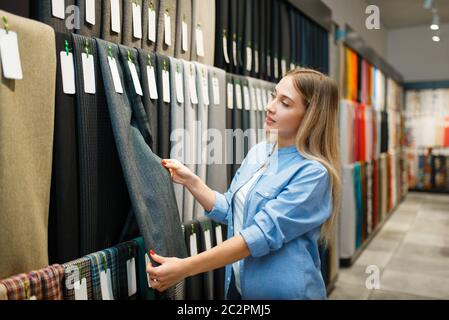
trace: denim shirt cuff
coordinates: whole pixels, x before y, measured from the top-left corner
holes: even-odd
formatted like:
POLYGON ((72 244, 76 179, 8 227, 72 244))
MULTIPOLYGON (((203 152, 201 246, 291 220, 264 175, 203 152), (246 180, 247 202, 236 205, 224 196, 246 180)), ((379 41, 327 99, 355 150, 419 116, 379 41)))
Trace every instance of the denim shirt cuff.
POLYGON ((252 257, 260 257, 265 255, 269 253, 270 249, 268 244, 262 231, 257 225, 254 224, 240 231, 240 233, 243 237, 249 249, 250 253, 252 257))
POLYGON ((213 207, 211 211, 204 211, 204 215, 214 220, 218 221, 222 223, 227 224, 226 216, 228 208, 228 204, 225 196, 222 194, 214 190, 215 194, 215 202, 213 207))

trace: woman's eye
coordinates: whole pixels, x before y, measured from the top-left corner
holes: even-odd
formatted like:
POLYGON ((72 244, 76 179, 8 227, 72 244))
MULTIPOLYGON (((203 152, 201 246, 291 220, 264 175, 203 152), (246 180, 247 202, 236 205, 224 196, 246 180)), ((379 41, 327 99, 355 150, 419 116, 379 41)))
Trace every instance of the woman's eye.
POLYGON ((282 101, 282 104, 287 107, 289 106, 288 103, 287 103, 284 101, 282 101))

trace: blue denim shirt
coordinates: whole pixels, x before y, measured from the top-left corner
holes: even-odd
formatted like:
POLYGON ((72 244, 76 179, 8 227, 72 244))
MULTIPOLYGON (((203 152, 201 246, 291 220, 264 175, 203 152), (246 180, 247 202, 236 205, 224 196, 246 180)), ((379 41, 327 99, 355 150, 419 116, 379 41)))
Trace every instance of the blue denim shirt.
MULTIPOLYGON (((240 261, 240 279, 243 299, 326 299, 326 291, 320 268, 318 241, 321 225, 330 217, 332 210, 331 188, 327 169, 317 161, 304 158, 293 145, 292 147, 278 148, 274 153, 277 157, 276 162, 271 164, 267 170, 256 182, 248 192, 243 212, 243 226, 240 233, 246 242, 251 255, 240 261)), ((234 194, 261 166, 267 160, 272 144, 263 141, 251 148, 235 175, 229 188, 223 195, 215 190, 216 198, 212 211, 205 211, 205 215, 228 226, 228 238, 234 237, 232 203, 234 194)), ((232 272, 232 264, 226 266, 225 294, 227 298, 232 272)))

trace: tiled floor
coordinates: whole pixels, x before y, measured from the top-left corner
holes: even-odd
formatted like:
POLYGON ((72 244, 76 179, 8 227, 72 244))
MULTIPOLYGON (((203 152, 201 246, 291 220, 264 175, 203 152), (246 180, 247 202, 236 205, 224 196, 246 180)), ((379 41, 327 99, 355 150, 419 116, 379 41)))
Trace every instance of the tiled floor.
POLYGON ((422 193, 409 193, 405 199, 365 250, 356 261, 351 268, 340 268, 339 278, 334 289, 329 298, 333 300, 346 299, 449 299, 449 195, 441 195, 422 193), (366 268, 371 265, 377 266, 380 273, 380 289, 367 289, 365 283, 370 275, 366 268))

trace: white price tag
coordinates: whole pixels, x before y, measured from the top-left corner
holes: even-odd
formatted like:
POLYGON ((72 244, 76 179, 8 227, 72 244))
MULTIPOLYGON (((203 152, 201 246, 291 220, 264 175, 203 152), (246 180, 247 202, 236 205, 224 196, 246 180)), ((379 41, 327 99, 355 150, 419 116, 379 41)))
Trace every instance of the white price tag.
POLYGON ((154 43, 155 41, 156 43, 156 13, 154 9, 155 8, 148 8, 148 22, 149 20, 148 27, 148 39, 154 43))
POLYGON ((165 28, 164 37, 165 43, 167 46, 171 46, 171 20, 170 16, 166 11, 164 14, 164 22, 165 28))
POLYGON ((74 65, 73 54, 69 52, 68 55, 65 51, 61 51, 60 54, 60 59, 62 79, 63 88, 63 92, 66 94, 75 94, 76 92, 75 78, 74 65))
POLYGON ((162 71, 162 76, 163 94, 163 101, 167 103, 170 103, 170 84, 169 71, 163 70, 162 71))
POLYGON ((262 93, 260 88, 256 88, 256 97, 258 110, 261 111, 263 110, 263 106, 262 93))
POLYGON ((175 76, 176 90, 176 94, 178 103, 184 103, 184 95, 183 82, 183 78, 182 73, 177 71, 175 76))
POLYGON ((126 262, 127 266, 127 272, 128 290, 128 296, 130 296, 134 295, 137 291, 136 274, 135 259, 134 257, 132 258, 126 262))
POLYGON ((287 63, 285 59, 282 59, 281 62, 282 76, 284 76, 287 72, 287 63))
POLYGON ((136 94, 143 96, 143 93, 136 67, 134 63, 130 61, 128 61, 128 66, 131 73, 132 78, 136 94))
POLYGON ((65 1, 63 0, 52 0, 52 16, 63 20, 65 19, 65 1))
POLYGON ((147 72, 148 84, 150 93, 150 97, 153 101, 154 100, 158 99, 158 94, 156 82, 155 73, 153 66, 147 66, 147 72))
POLYGON ((230 63, 230 61, 228 53, 227 41, 227 37, 225 36, 223 36, 223 50, 225 62, 228 64, 230 63))
POLYGON ((194 256, 198 254, 197 243, 196 233, 194 233, 190 235, 190 248, 191 256, 194 256))
POLYGON ((217 245, 221 244, 223 242, 222 229, 220 225, 219 225, 215 227, 215 232, 217 245))
POLYGON ((247 62, 246 65, 246 69, 247 71, 251 71, 252 65, 252 51, 251 47, 247 46, 246 49, 246 57, 247 55, 246 62, 247 62))
POLYGON ((120 93, 121 94, 123 93, 123 89, 121 81, 118 70, 117 64, 115 58, 108 57, 108 60, 111 73, 113 81, 114 86, 116 93, 120 93))
POLYGON ((17 33, 10 30, 7 34, 4 29, 0 29, 0 53, 4 77, 8 79, 19 80, 23 79, 23 75, 20 56, 18 42, 17 33))
POLYGON ((208 77, 207 70, 206 68, 203 68, 201 72, 202 94, 203 92, 203 103, 207 106, 209 106, 210 105, 209 92, 208 77))
POLYGON ((81 279, 81 283, 79 280, 74 283, 74 290, 75 300, 88 300, 87 286, 87 282, 86 278, 81 279))
POLYGON ((204 40, 202 27, 199 24, 196 29, 196 43, 197 55, 201 57, 204 57, 205 53, 204 52, 204 40))
POLYGON ((275 78, 279 78, 279 67, 278 58, 276 57, 274 57, 274 76, 275 78))
POLYGON ((250 91, 251 101, 252 108, 255 112, 256 111, 258 110, 257 105, 256 92, 254 87, 250 87, 250 91))
POLYGON ((94 58, 92 54, 87 55, 86 53, 82 53, 83 78, 84 82, 84 89, 85 93, 91 94, 95 94, 96 92, 95 73, 94 58))
POLYGON ((244 84, 243 89, 244 97, 243 95, 244 101, 244 107, 247 111, 251 109, 250 100, 249 87, 245 85, 244 84))
POLYGON ((106 273, 104 270, 100 272, 100 282, 101 286, 102 300, 114 300, 114 298, 112 288, 112 282, 110 269, 106 269, 106 273))
POLYGON ((142 16, 141 18, 142 13, 140 4, 137 4, 133 2, 132 4, 133 20, 133 34, 134 38, 141 39, 142 39, 142 16))
POLYGON ((193 65, 194 64, 190 64, 190 68, 189 79, 189 83, 190 89, 189 87, 190 92, 191 102, 193 104, 198 104, 198 97, 196 85, 196 76, 195 69, 193 65))
POLYGON ((96 24, 95 5, 95 0, 84 0, 86 1, 85 3, 86 9, 85 7, 86 22, 87 22, 92 25, 94 25, 96 24))
POLYGON ((119 0, 110 0, 111 12, 111 30, 116 33, 120 33, 121 31, 121 21, 120 14, 121 16, 120 8, 120 4, 119 0))
POLYGON ((182 21, 182 50, 185 52, 189 51, 188 50, 188 26, 186 22, 184 21, 182 21))
POLYGON ((212 248, 211 234, 209 229, 204 232, 205 241, 205 245, 207 251, 208 250, 212 248))
POLYGON ((233 58, 233 62, 235 67, 237 67, 238 63, 237 58, 237 43, 235 40, 232 42, 233 58))
POLYGON ((291 63, 290 66, 290 70, 292 70, 296 68, 294 63, 291 63))
POLYGON ((236 105, 238 109, 242 109, 243 107, 242 94, 241 85, 238 83, 236 83, 235 86, 236 101, 236 105))
POLYGON ((220 103, 220 95, 219 82, 218 78, 214 76, 212 79, 213 94, 214 104, 215 105, 219 105, 220 103))
POLYGON ((233 85, 230 81, 227 85, 227 106, 229 109, 233 109, 234 102, 233 99, 233 85))

